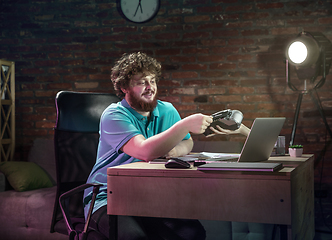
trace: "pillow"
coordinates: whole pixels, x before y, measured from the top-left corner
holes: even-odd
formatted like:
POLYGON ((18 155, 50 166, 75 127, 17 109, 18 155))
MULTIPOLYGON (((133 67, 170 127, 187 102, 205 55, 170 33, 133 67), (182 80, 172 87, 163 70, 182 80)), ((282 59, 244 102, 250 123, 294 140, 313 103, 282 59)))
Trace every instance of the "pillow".
POLYGON ((0 163, 0 171, 5 175, 9 182, 12 187, 17 191, 25 191, 37 189, 41 188, 52 187, 53 185, 49 177, 43 169, 36 164, 32 162, 9 161, 0 163))

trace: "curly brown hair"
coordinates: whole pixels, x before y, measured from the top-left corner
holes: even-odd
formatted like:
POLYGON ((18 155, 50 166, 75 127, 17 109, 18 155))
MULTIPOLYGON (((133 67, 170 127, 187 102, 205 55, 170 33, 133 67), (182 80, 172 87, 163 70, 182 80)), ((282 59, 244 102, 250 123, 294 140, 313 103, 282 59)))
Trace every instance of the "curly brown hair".
POLYGON ((130 79, 131 81, 132 76, 146 71, 155 75, 156 82, 158 82, 161 76, 161 64, 155 59, 151 57, 147 56, 147 54, 139 52, 128 54, 123 54, 123 56, 117 61, 112 69, 111 78, 112 81, 117 94, 119 97, 123 98, 125 95, 121 89, 121 87, 125 89, 129 87, 130 79))

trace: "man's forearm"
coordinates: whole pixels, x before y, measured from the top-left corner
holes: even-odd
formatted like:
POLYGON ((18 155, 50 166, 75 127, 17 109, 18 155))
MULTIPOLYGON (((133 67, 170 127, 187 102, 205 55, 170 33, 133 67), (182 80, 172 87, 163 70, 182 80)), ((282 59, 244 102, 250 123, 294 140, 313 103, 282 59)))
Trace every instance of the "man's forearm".
POLYGON ((170 151, 164 156, 166 157, 177 157, 182 156, 187 154, 192 150, 193 146, 193 141, 191 137, 190 139, 184 140, 183 140, 179 143, 170 151))

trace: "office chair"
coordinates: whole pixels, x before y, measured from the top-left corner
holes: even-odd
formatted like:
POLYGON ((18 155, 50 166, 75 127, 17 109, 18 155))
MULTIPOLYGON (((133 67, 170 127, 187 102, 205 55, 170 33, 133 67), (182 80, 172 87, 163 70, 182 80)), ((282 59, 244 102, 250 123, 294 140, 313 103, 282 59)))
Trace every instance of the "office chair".
POLYGON ((101 185, 97 184, 85 184, 91 170, 95 163, 99 138, 99 123, 101 114, 107 106, 121 100, 114 94, 61 91, 57 93, 55 100, 57 116, 54 131, 54 142, 56 165, 57 184, 56 201, 55 201, 51 227, 51 232, 57 232, 69 235, 70 240, 77 240, 86 239, 88 233, 88 239, 105 239, 89 222, 92 210, 91 207, 86 223, 84 218, 83 199, 83 192, 85 188, 93 187, 94 198, 98 192, 101 185))

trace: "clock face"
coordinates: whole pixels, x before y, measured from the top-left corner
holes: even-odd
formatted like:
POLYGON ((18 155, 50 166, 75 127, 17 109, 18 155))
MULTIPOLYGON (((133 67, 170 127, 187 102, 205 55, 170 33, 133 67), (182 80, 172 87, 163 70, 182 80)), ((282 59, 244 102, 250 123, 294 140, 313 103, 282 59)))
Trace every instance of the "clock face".
POLYGON ((143 23, 148 21, 155 17, 159 10, 160 4, 160 0, 118 0, 118 8, 121 14, 128 20, 137 23, 143 23))

